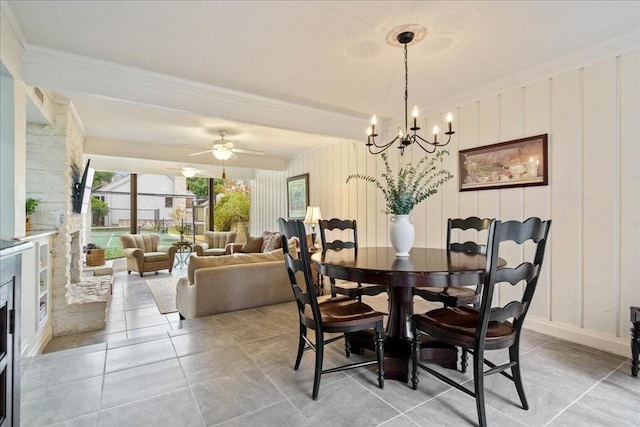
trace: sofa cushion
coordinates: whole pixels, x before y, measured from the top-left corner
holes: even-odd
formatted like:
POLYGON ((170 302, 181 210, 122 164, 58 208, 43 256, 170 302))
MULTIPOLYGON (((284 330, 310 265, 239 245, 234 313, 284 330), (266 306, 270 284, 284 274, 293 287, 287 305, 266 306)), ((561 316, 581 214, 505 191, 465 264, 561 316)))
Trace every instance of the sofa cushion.
POLYGON ((261 237, 249 237, 248 236, 247 241, 240 251, 242 253, 257 253, 262 252, 261 249, 263 245, 263 238, 261 237))
POLYGON ((169 259, 169 255, 167 253, 163 252, 145 252, 144 254, 144 258, 145 262, 165 261, 169 259))
POLYGON ((202 268, 217 267, 258 262, 283 261, 284 257, 282 249, 266 253, 250 253, 246 254, 242 253, 212 257, 189 257, 188 274, 189 283, 194 283, 194 272, 198 269, 202 268))
POLYGON ((216 256, 225 255, 226 253, 226 249, 224 248, 212 248, 204 250, 203 251, 203 256, 216 256))
POLYGON ((278 232, 272 234, 265 238, 263 234, 264 244, 263 242, 262 252, 267 252, 278 249, 282 248, 281 238, 281 234, 278 232))
POLYGON ((266 249, 267 244, 269 244, 270 240, 275 234, 279 234, 279 232, 265 231, 262 234, 263 243, 260 249, 261 252, 265 252, 269 250, 270 249, 266 249))

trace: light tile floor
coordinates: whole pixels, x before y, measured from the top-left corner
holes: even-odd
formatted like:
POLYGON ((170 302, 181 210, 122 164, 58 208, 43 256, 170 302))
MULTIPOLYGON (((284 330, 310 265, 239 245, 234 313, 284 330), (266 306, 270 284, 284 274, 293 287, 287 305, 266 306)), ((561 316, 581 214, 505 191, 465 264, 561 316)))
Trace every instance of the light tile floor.
MULTIPOLYGON (((422 372, 417 392, 399 381, 386 380, 384 390, 377 389, 374 371, 364 369, 323 375, 319 400, 310 399, 313 377, 313 353, 306 353, 299 371, 293 371, 297 342, 297 320, 294 302, 180 322, 176 314, 160 315, 144 280, 169 275, 164 273, 143 278, 120 271, 115 274, 113 298, 106 331, 55 338, 46 349, 47 354, 23 360, 21 399, 22 425, 27 426, 234 426, 296 426, 305 425, 394 426, 477 425, 475 400, 422 372)), ((521 410, 513 384, 499 374, 486 378, 488 424, 494 426, 640 426, 640 380, 630 377, 629 359, 526 331, 522 343, 522 359, 525 388, 531 409, 521 410)), ((343 344, 339 341, 328 348, 325 365, 344 363, 343 344)), ((366 300, 379 309, 386 307, 386 297, 380 296, 366 300)), ((457 372, 454 376, 469 382, 471 375, 457 372)), ((185 270, 173 270, 176 277, 186 274, 185 270)))

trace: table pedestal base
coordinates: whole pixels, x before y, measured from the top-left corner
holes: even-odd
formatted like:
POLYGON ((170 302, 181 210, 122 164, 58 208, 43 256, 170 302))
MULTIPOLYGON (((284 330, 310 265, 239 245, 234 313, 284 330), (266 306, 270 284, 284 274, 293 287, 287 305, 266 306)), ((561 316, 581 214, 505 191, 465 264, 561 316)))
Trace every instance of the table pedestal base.
MULTIPOLYGON (((387 337, 385 341, 385 354, 384 361, 385 379, 391 379, 405 382, 409 382, 410 366, 411 345, 410 341, 387 337)), ((440 342, 428 337, 421 336, 421 342, 420 361, 434 363, 446 368, 453 369, 457 369, 457 349, 453 346, 440 342)), ((364 331, 350 335, 351 351, 355 354, 362 354, 364 349, 374 351, 373 331, 364 331)))

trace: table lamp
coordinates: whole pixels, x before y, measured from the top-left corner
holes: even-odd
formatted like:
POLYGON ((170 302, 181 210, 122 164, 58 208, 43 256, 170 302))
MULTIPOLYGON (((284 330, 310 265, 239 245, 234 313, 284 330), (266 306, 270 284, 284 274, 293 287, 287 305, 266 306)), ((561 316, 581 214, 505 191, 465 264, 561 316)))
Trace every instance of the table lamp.
POLYGON ((307 208, 306 215, 303 222, 311 225, 312 229, 311 235, 312 239, 312 246, 310 249, 315 251, 317 249, 315 245, 316 237, 315 226, 322 218, 319 206, 308 206, 307 208))

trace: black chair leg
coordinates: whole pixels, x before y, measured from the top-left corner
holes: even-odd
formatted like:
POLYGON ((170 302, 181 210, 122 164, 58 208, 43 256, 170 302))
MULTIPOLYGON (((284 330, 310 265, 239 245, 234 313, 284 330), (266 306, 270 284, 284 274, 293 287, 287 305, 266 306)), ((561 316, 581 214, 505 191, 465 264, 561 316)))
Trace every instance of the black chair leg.
POLYGON ((316 330, 316 343, 315 341, 316 349, 315 367, 314 378, 314 383, 312 397, 313 400, 316 400, 318 396, 321 376, 323 361, 324 342, 323 340, 324 338, 322 333, 316 330))
POLYGON ((306 344, 303 338, 305 335, 306 337, 306 332, 307 328, 301 323, 300 322, 299 342, 298 351, 294 367, 294 370, 298 370, 304 350, 306 344))
POLYGON ((382 389, 384 388, 384 342, 385 338, 382 324, 381 322, 376 328, 375 338, 375 342, 377 357, 377 369, 379 388, 382 389))
POLYGON ((640 321, 636 321, 631 331, 632 335, 631 345, 632 349, 631 369, 633 377, 637 377, 639 370, 640 346, 640 321))
POLYGON ((468 365, 468 350, 464 347, 462 347, 461 350, 462 350, 461 359, 461 371, 462 373, 466 373, 468 365))
POLYGON ((413 331, 413 336, 411 349, 412 373, 411 377, 412 389, 416 391, 419 381, 419 370, 418 366, 420 355, 420 340, 419 333, 414 326, 413 331))
POLYGON ((484 375, 483 371, 484 359, 484 354, 477 347, 474 352, 474 361, 473 365, 474 373, 474 383, 476 398, 476 402, 479 424, 480 427, 487 427, 484 394, 484 375))
POLYGON ((526 397, 523 386, 520 368, 519 357, 519 346, 517 342, 509 348, 510 361, 517 363, 511 369, 513 378, 523 409, 528 410, 529 406, 526 397))
POLYGON ((351 337, 349 333, 345 333, 344 335, 345 343, 345 354, 346 358, 349 358, 351 355, 351 337))
POLYGON ((332 278, 331 276, 330 280, 331 292, 331 297, 336 297, 335 286, 335 278, 332 278))

